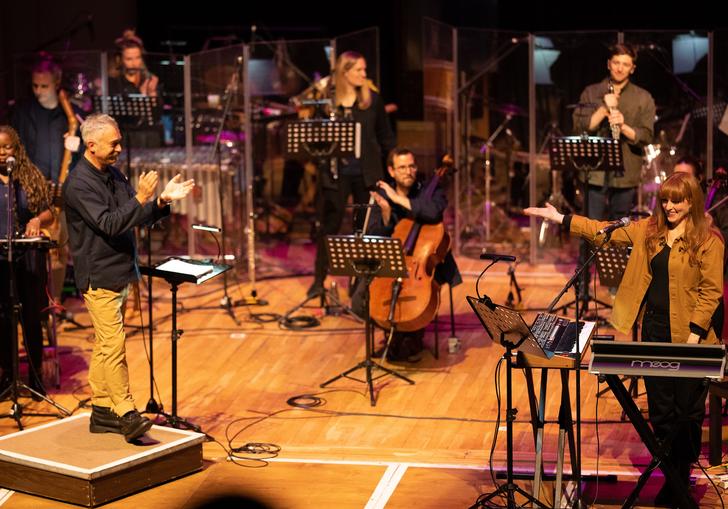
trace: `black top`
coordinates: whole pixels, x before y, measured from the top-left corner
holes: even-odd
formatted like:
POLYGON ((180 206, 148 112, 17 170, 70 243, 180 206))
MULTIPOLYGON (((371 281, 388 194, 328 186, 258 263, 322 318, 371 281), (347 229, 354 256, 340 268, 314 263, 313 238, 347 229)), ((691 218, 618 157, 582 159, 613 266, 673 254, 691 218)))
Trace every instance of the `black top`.
MULTIPOLYGON (((408 210, 388 199, 383 191, 378 188, 377 192, 388 200, 392 209, 390 223, 385 226, 382 219, 381 210, 378 206, 373 206, 367 231, 368 235, 378 235, 391 236, 398 222, 405 218, 409 218, 421 224, 434 224, 442 222, 444 212, 448 204, 445 192, 439 185, 435 190, 431 198, 427 199, 422 195, 427 186, 421 182, 415 182, 408 195, 412 209, 408 210)), ((443 262, 436 267, 435 278, 438 283, 447 283, 454 287, 462 282, 462 278, 451 251, 448 252, 443 262)))
POLYGON ((142 206, 135 197, 135 192, 124 175, 117 168, 109 167, 102 171, 98 170, 84 157, 76 165, 63 186, 63 192, 71 253, 73 257, 76 283, 79 290, 84 291, 89 287, 119 290, 128 284, 139 279, 139 274, 136 259, 136 248, 133 227, 148 223, 152 223, 169 214, 169 206, 160 209, 154 200, 142 206))
POLYGON ((40 170, 46 178, 57 183, 64 152, 64 135, 68 129, 67 118, 60 105, 52 109, 46 109, 34 97, 29 100, 18 105, 13 114, 12 124, 16 129, 30 159, 40 170))
POLYGON ((661 315, 669 315, 669 273, 668 266, 671 249, 666 243, 662 250, 657 253, 652 259, 650 263, 650 267, 652 275, 652 279, 647 291, 647 309, 661 315))
MULTIPOLYGON (((372 103, 365 111, 354 105, 351 109, 351 119, 361 124, 361 155, 359 160, 361 169, 354 169, 354 173, 350 167, 345 170, 348 174, 357 174, 360 170, 366 187, 373 187, 380 180, 384 178, 384 160, 386 156, 396 145, 396 139, 389 123, 382 99, 377 93, 371 92, 372 103)), ((337 184, 332 178, 329 171, 321 171, 321 185, 326 188, 335 188, 337 184)))

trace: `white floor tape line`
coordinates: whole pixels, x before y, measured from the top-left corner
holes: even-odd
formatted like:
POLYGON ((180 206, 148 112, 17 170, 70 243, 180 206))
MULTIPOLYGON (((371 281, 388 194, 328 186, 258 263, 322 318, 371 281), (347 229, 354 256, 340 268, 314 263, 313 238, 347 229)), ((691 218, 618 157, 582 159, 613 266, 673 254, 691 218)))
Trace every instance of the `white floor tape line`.
POLYGON ((409 467, 405 464, 391 464, 386 470, 383 475, 364 509, 381 509, 385 507, 389 499, 396 489, 400 481, 409 467))
POLYGON ((2 506, 14 493, 14 491, 9 490, 0 488, 0 506, 2 506))

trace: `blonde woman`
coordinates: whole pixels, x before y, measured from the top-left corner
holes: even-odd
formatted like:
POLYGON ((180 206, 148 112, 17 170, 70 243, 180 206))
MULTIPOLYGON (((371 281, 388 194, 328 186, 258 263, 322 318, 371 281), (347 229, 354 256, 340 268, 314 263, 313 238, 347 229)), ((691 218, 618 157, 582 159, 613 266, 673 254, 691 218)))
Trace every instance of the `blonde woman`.
MULTIPOLYGON (((716 333, 711 327, 711 319, 722 298, 724 245, 721 236, 709 223, 704 213, 704 195, 697 180, 687 173, 674 173, 662 185, 658 194, 659 202, 650 218, 634 222, 612 233, 611 242, 632 246, 632 252, 615 300, 611 322, 617 330, 627 334, 638 317, 642 316, 642 342, 717 343, 716 333)), ((678 437, 669 453, 672 464, 677 467, 683 483, 688 485, 691 466, 699 455, 707 389, 699 379, 645 377, 650 421, 658 439, 665 439, 675 424, 679 426, 678 437)), ((596 232, 609 223, 592 220, 581 216, 563 215, 548 203, 542 208, 527 208, 524 213, 565 225, 574 234, 591 241, 604 239, 596 232)), ((678 496, 665 484, 658 494, 656 502, 662 504, 675 504, 678 496)))
POLYGON ((367 66, 365 58, 359 53, 347 50, 337 58, 330 91, 333 111, 337 119, 349 119, 361 124, 361 158, 340 158, 332 172, 328 160, 319 167, 317 185, 318 203, 317 210, 318 214, 317 249, 314 281, 308 291, 308 297, 322 293, 328 265, 324 242, 325 236, 339 233, 349 196, 353 196, 354 203, 361 204, 369 202, 369 189, 373 189, 377 182, 384 178, 384 159, 390 150, 395 147, 396 141, 387 117, 382 99, 370 86, 366 72, 367 66))

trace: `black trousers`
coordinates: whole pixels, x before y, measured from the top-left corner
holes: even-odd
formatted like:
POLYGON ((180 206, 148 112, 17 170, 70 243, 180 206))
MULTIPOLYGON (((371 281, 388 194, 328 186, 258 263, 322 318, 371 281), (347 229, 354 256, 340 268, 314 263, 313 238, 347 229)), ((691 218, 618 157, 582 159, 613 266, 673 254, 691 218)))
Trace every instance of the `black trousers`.
MULTIPOLYGON (((45 291, 47 279, 46 254, 40 251, 30 250, 19 255, 15 263, 16 295, 22 307, 19 319, 22 326, 25 347, 30 364, 29 369, 29 378, 31 386, 36 388, 41 386, 41 373, 43 346, 41 316, 49 303, 45 291)), ((2 378, 7 379, 12 376, 12 363, 11 322, 13 309, 10 300, 10 289, 9 280, 10 276, 9 263, 5 260, 0 260, 0 319, 0 367, 3 371, 2 378)))
MULTIPOLYGON (((644 377, 647 394, 650 422, 658 439, 663 440, 669 435, 674 426, 678 427, 677 434, 672 442, 669 457, 687 483, 691 465, 699 458, 701 443, 701 429, 705 414, 705 404, 708 388, 704 381, 699 379, 659 377, 644 377)), ((671 342, 669 316, 646 310, 642 325, 642 340, 646 342, 671 342)))
MULTIPOLYGON (((315 266, 315 284, 322 284, 328 271, 328 259, 325 246, 325 236, 330 235, 335 235, 339 233, 346 213, 346 206, 349 196, 353 195, 354 204, 363 204, 369 202, 369 194, 362 175, 340 175, 336 187, 326 187, 320 186, 317 193, 317 219, 318 225, 316 239, 317 248, 315 266)), ((364 214, 354 214, 354 229, 362 228, 364 214)))

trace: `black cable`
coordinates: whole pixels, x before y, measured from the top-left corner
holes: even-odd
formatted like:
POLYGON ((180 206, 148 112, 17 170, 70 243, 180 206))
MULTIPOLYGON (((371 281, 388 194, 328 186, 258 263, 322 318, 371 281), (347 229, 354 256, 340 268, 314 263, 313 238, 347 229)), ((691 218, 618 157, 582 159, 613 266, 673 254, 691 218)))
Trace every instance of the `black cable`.
POLYGON ((301 315, 297 316, 283 316, 279 321, 279 327, 291 330, 303 330, 319 326, 322 323, 316 317, 309 315, 301 315))
POLYGON ((276 313, 272 313, 248 313, 252 321, 258 323, 272 323, 280 321, 282 319, 282 315, 276 313))
MULTIPOLYGON (((502 365, 504 361, 504 357, 501 357, 497 364, 495 372, 495 392, 497 400, 497 416, 493 440, 489 457, 489 468, 492 481, 496 490, 500 490, 500 486, 497 481, 497 477, 494 472, 493 461, 494 452, 497 444, 497 440, 499 432, 501 420, 501 373, 502 365)), ((503 498, 506 504, 509 503, 504 496, 503 498)))
POLYGON ((718 488, 711 477, 703 466, 699 459, 696 462, 698 466, 711 484, 717 495, 721 503, 722 509, 725 509, 725 506, 722 495, 718 488))

